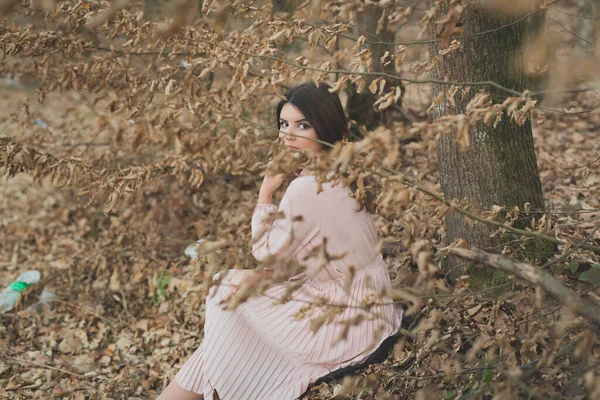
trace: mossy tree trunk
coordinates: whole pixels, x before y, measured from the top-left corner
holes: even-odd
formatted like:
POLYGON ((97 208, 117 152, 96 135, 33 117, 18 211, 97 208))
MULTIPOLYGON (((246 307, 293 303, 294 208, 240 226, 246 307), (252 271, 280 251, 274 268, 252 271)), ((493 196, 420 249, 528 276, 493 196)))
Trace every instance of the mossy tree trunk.
MULTIPOLYGON (((437 150, 442 190, 447 200, 466 200, 480 211, 489 210, 495 205, 503 206, 509 209, 517 205, 522 211, 526 203, 531 204, 531 210, 544 210, 544 205, 540 180, 537 168, 530 120, 523 125, 516 124, 505 115, 495 128, 481 123, 471 126, 469 130, 470 146, 462 152, 453 132, 441 136, 437 144, 437 150)), ((521 16, 469 8, 462 17, 465 34, 461 48, 451 54, 442 57, 433 72, 433 78, 464 82, 491 80, 511 89, 523 90, 526 85, 522 68, 522 38, 524 29, 517 21, 521 16), (481 35, 476 34, 487 31, 492 31, 481 35)), ((502 251, 505 242, 514 239, 491 234, 496 230, 487 225, 467 220, 456 213, 450 211, 446 216, 447 244, 460 238, 466 240, 469 245, 493 251, 502 251)), ((466 273, 472 276, 471 284, 475 287, 492 286, 503 281, 504 277, 477 270, 455 258, 449 256, 444 263, 444 268, 451 281, 466 273)), ((478 90, 472 86, 467 96, 461 96, 460 92, 454 97, 457 109, 450 109, 448 101, 435 108, 434 118, 455 113, 464 113, 467 104, 478 90)), ((494 102, 501 103, 508 96, 505 92, 492 88, 487 88, 494 102)), ((434 96, 450 88, 445 85, 434 85, 434 96)), ((439 42, 430 46, 430 55, 438 54, 439 42)), ((438 21, 448 10, 440 10, 438 21)), ((432 28, 430 34, 435 35, 432 28)))

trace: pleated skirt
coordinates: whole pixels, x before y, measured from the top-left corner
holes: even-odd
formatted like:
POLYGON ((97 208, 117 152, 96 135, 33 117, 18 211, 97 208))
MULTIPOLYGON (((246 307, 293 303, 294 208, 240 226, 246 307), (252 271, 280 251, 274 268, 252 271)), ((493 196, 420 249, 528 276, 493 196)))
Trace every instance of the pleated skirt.
MULTIPOLYGON (((387 338, 400 328, 402 309, 394 306, 388 296, 391 291, 390 277, 381 255, 376 261, 356 273, 351 285, 345 287, 344 279, 318 283, 307 277, 298 290, 293 293, 291 300, 282 304, 273 304, 286 293, 286 284, 272 285, 261 296, 251 298, 233 310, 224 308, 223 301, 232 294, 229 285, 214 286, 206 301, 206 318, 203 342, 175 376, 175 380, 183 389, 204 395, 205 400, 213 400, 215 391, 221 400, 294 400, 301 396, 313 382, 337 369, 361 363, 387 338), (331 307, 342 310, 314 331, 316 321, 322 323, 331 307), (330 307, 325 309, 313 306, 323 298, 330 307), (363 306, 367 303, 373 305, 367 312, 363 306)), ((236 270, 219 272, 215 278, 225 282, 236 270)))

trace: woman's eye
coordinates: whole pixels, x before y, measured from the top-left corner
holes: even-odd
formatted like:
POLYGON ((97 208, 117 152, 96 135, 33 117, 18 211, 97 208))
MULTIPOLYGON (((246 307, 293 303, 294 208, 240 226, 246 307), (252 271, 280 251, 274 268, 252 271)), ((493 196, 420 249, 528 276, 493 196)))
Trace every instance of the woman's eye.
POLYGON ((300 124, 299 127, 304 130, 309 129, 310 129, 310 126, 306 124, 300 124))
POLYGON ((287 122, 280 122, 280 128, 284 128, 288 126, 287 122))

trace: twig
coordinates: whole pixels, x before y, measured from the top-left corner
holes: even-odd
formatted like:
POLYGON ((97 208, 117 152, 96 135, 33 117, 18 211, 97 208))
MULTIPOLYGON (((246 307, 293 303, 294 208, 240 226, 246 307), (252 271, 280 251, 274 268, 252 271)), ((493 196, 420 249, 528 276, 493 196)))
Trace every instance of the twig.
POLYGON ((600 161, 600 156, 590 162, 582 164, 579 165, 581 166, 573 167, 565 167, 565 169, 569 170, 575 170, 580 169, 587 168, 596 163, 599 161, 600 161))
MULTIPOLYGON (((472 34, 471 36, 479 36, 493 33, 498 31, 520 23, 528 18, 545 10, 551 6, 559 2, 561 0, 556 0, 543 7, 541 7, 537 10, 533 11, 519 19, 510 23, 488 30, 472 34)), ((400 45, 405 46, 420 45, 441 42, 441 39, 430 39, 426 40, 404 41, 396 42, 390 42, 379 40, 365 40, 364 43, 377 45, 380 44, 390 46, 395 46, 400 45)), ((319 26, 303 21, 303 24, 330 33, 326 27, 319 26)), ((338 37, 356 42, 359 39, 343 34, 337 34, 338 37)), ((363 32, 377 38, 378 36, 370 32, 363 32)), ((461 39, 467 35, 459 35, 454 38, 461 39)))
POLYGON ((591 302, 578 296, 570 289, 565 286, 549 274, 540 269, 525 263, 515 261, 507 257, 497 254, 491 254, 479 249, 473 249, 451 248, 448 252, 453 255, 470 261, 476 263, 482 264, 513 275, 531 284, 542 287, 546 291, 553 297, 566 306, 571 308, 576 314, 584 318, 598 328, 600 328, 600 308, 591 302))
POLYGON ((583 295, 585 295, 594 290, 598 288, 599 286, 600 288, 600 284, 595 284, 597 285, 594 285, 590 288, 580 293, 583 295))
POLYGON ((543 11, 544 11, 551 6, 554 5, 560 1, 561 0, 556 0, 536 10, 531 12, 518 20, 508 24, 489 30, 473 34, 471 35, 473 36, 477 36, 495 32, 497 31, 513 25, 518 24, 528 18, 543 11))
POLYGON ((552 265, 556 264, 563 261, 570 255, 575 251, 582 247, 587 241, 591 239, 596 232, 600 227, 600 225, 596 225, 596 226, 582 241, 559 257, 553 260, 548 262, 541 267, 542 269, 546 269, 552 265))
MULTIPOLYGON (((445 199, 440 195, 436 194, 409 180, 405 179, 406 184, 413 187, 417 190, 443 203, 449 207, 452 207, 452 210, 456 212, 479 222, 505 229, 511 232, 552 242, 556 244, 565 245, 566 241, 536 232, 519 229, 502 223, 497 221, 481 217, 468 211, 455 206, 449 201, 445 199)), ((597 246, 581 244, 580 248, 600 253, 600 247, 597 246)), ((384 168, 392 172, 396 173, 398 172, 388 168, 384 168)))
POLYGON ((590 46, 594 48, 596 48, 593 43, 590 42, 584 38, 580 36, 575 32, 570 31, 559 22, 548 16, 547 18, 558 25, 565 31, 571 34, 577 38, 585 42, 590 46))
POLYGON ((520 326, 524 324, 529 324, 529 323, 545 317, 547 316, 555 313, 564 307, 565 306, 561 305, 551 309, 549 312, 543 313, 542 314, 536 313, 536 314, 533 318, 529 319, 529 315, 526 316, 526 319, 519 321, 515 324, 515 328, 520 326))
POLYGON ((94 312, 66 301, 58 299, 50 299, 45 302, 56 302, 71 306, 80 310, 84 312, 92 315, 104 321, 110 325, 112 327, 116 326, 114 322, 94 312))
POLYGON ((15 363, 23 363, 47 369, 52 370, 63 373, 78 377, 79 378, 84 378, 83 375, 66 370, 63 369, 42 364, 31 361, 0 354, 0 357, 4 358, 7 361, 15 363))
POLYGON ((112 53, 131 56, 162 55, 165 57, 174 56, 192 56, 190 55, 199 56, 206 56, 206 53, 179 52, 171 53, 164 51, 158 51, 136 52, 133 51, 129 52, 125 51, 116 49, 97 46, 89 49, 95 51, 107 52, 112 53))
POLYGON ((565 116, 573 116, 590 113, 590 112, 595 111, 599 106, 600 108, 600 103, 596 103, 595 105, 590 108, 586 110, 575 112, 568 112, 561 110, 555 110, 553 109, 536 106, 533 112, 538 113, 539 113, 538 109, 545 112, 549 112, 557 114, 561 114, 565 116))
MULTIPOLYGON (((185 38, 186 41, 198 42, 212 45, 234 53, 241 54, 251 57, 261 58, 283 63, 291 66, 297 69, 311 71, 320 72, 328 74, 335 74, 365 76, 384 77, 391 80, 402 81, 414 84, 437 84, 449 86, 492 87, 515 96, 523 96, 523 92, 508 88, 492 80, 471 82, 454 81, 434 79, 420 79, 408 78, 384 72, 379 72, 353 71, 341 69, 326 69, 300 65, 293 61, 283 58, 262 54, 258 54, 232 48, 210 40, 199 38, 185 38)), ((594 88, 587 87, 585 88, 561 89, 550 89, 527 93, 527 97, 533 97, 540 94, 551 93, 580 93, 595 90, 594 88)))
MULTIPOLYGON (((380 44, 390 46, 402 45, 403 46, 422 45, 427 44, 441 42, 441 39, 436 39, 418 40, 410 41, 390 42, 379 40, 370 40, 366 39, 363 43, 376 45, 380 44)), ((326 27, 319 26, 303 21, 303 24, 329 33, 326 27)), ((342 34, 336 35, 340 38, 346 39, 350 41, 357 42, 358 38, 342 34)), ((366 34, 377 37, 374 33, 364 31, 366 34)))
MULTIPOLYGON (((430 79, 418 79, 406 78, 396 75, 383 72, 352 71, 340 69, 325 69, 314 67, 298 65, 298 64, 285 58, 247 52, 242 50, 234 49, 216 42, 210 40, 199 38, 192 39, 186 38, 187 41, 206 43, 223 49, 232 52, 258 58, 267 59, 286 64, 298 69, 334 74, 385 77, 394 80, 398 80, 416 84, 421 84, 432 83, 444 85, 467 86, 491 86, 516 96, 521 96, 522 92, 505 87, 493 81, 465 82, 430 79)), ((535 93, 529 94, 534 95, 535 93)))

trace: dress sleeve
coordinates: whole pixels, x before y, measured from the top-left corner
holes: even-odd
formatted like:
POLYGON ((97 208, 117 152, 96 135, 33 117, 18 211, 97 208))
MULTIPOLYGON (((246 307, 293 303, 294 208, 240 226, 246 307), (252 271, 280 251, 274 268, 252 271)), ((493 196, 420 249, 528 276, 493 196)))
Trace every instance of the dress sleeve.
POLYGON ((320 222, 317 198, 317 185, 311 177, 301 177, 292 181, 283 197, 279 206, 271 204, 261 204, 257 205, 252 217, 252 238, 253 242, 252 253, 257 260, 261 261, 275 255, 278 264, 283 265, 309 243, 320 231, 320 222))

